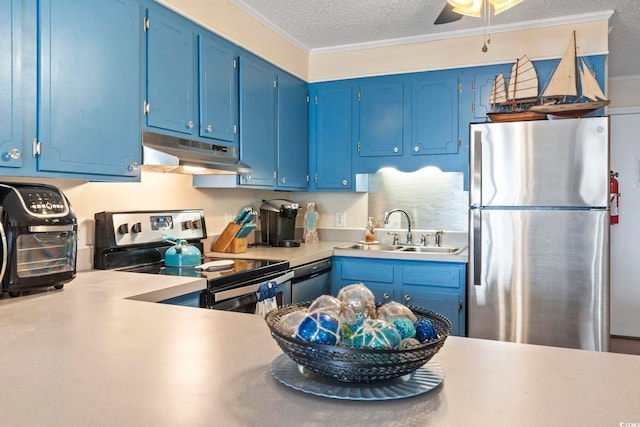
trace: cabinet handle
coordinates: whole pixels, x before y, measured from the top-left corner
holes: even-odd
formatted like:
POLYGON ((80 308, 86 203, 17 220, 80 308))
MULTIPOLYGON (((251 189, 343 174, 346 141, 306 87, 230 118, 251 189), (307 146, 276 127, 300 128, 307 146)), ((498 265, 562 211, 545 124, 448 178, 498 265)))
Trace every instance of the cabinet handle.
POLYGON ((399 151, 399 147, 395 146, 394 148, 393 146, 393 151, 394 153, 398 153, 399 151))
POLYGON ((205 132, 210 133, 213 131, 213 126, 210 124, 205 127, 205 132))
POLYGON ((347 186, 348 185, 348 181, 345 179, 346 180, 342 180, 342 184, 343 186, 347 186))
POLYGON ((418 146, 414 146, 413 149, 413 151, 417 153, 418 152, 420 151, 420 147, 418 146))
POLYGON ((133 163, 130 163, 128 169, 130 170, 128 171, 133 171, 138 170, 140 165, 136 162, 131 162, 133 163))
POLYGON ((16 160, 20 158, 21 157, 21 153, 19 149, 15 148, 14 148, 9 151, 8 151, 7 155, 12 159, 16 160))
POLYGON ((191 119, 190 121, 188 121, 185 125, 187 129, 192 129, 194 127, 194 123, 191 119))
POLYGON ((404 301, 408 303, 409 302, 410 302, 412 298, 411 297, 411 296, 407 294, 407 295, 404 296, 404 301))

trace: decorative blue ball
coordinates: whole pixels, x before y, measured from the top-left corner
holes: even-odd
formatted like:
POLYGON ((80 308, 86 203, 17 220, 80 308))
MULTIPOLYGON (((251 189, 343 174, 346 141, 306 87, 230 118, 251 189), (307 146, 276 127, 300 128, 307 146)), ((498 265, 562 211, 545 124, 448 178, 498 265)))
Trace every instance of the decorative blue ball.
POLYGON ((335 345, 339 343, 341 339, 342 332, 339 321, 337 318, 330 314, 318 311, 309 314, 301 321, 297 331, 297 338, 301 339, 307 342, 318 344, 324 344, 335 345))
POLYGON ((415 337, 420 343, 431 341, 437 339, 437 333, 432 323, 429 319, 423 317, 419 317, 414 324, 416 332, 415 337))
POLYGON ((351 346, 355 347, 379 349, 391 349, 400 347, 401 338, 399 333, 392 323, 380 320, 366 319, 363 323, 353 335, 345 340, 345 344, 351 346))
POLYGON ((392 322, 395 326, 399 333, 402 339, 409 338, 414 338, 416 334, 416 330, 414 324, 410 319, 402 317, 397 317, 392 322))

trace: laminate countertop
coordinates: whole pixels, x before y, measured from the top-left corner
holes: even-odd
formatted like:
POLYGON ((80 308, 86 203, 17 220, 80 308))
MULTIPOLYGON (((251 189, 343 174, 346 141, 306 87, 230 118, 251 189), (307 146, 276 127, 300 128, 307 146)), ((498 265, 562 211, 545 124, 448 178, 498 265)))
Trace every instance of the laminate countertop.
POLYGON ((338 400, 302 393, 280 384, 270 373, 271 362, 281 354, 263 319, 256 315, 216 311, 155 303, 149 295, 162 294, 164 289, 204 287, 201 279, 106 271, 83 271, 60 291, 48 290, 16 298, 0 297, 0 388, 0 426, 316 426, 337 425, 360 426, 636 426, 640 424, 640 356, 480 340, 451 336, 434 359, 444 370, 445 380, 438 388, 414 397, 376 402, 338 400), (130 298, 146 293, 147 298, 130 298))

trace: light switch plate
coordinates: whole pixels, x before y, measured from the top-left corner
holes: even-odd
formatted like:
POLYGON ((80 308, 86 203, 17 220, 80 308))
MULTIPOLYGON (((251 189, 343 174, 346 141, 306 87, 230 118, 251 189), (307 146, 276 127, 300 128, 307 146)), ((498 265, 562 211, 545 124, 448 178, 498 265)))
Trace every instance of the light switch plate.
POLYGON ((346 223, 346 215, 344 211, 340 211, 342 212, 336 212, 336 227, 345 227, 346 223))

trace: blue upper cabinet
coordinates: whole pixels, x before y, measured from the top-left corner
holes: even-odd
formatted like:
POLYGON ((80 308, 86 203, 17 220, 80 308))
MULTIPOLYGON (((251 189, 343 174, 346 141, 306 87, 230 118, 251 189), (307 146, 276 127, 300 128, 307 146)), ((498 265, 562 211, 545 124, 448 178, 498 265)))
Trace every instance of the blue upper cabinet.
POLYGON ((360 122, 358 151, 360 157, 379 156, 403 156, 403 135, 405 127, 404 120, 404 84, 403 79, 396 77, 366 79, 361 81, 358 95, 360 114, 360 122))
POLYGON ((195 35, 191 26, 172 13, 150 8, 147 12, 146 28, 147 46, 147 94, 145 106, 148 126, 193 136, 196 119, 194 112, 195 47, 195 35))
POLYGON ((306 83, 285 73, 278 73, 278 130, 277 153, 277 188, 283 190, 307 190, 308 166, 308 92, 306 83))
POLYGON ((39 75, 37 135, 39 145, 34 148, 38 155, 37 171, 70 172, 100 179, 114 179, 109 177, 139 178, 140 147, 139 120, 141 37, 142 14, 140 4, 133 0, 98 0, 87 2, 68 0, 41 0, 39 4, 39 75))
POLYGON ((250 175, 240 175, 240 186, 263 188, 275 188, 276 182, 276 137, 277 133, 276 120, 277 71, 273 66, 257 58, 248 55, 240 57, 240 158, 254 170, 250 175))
POLYGON ((310 126, 310 167, 311 179, 309 189, 313 190, 350 191, 355 189, 355 178, 352 167, 353 150, 357 140, 358 119, 357 110, 357 90, 355 84, 351 81, 334 82, 312 84, 309 120, 310 126))
POLYGON ((21 19, 21 0, 1 0, 0 5, 0 167, 22 167, 23 150, 21 134, 21 81, 20 77, 21 51, 20 45, 21 19))
POLYGON ((235 144, 238 142, 238 94, 237 61, 235 49, 231 44, 219 38, 202 34, 198 36, 199 44, 199 91, 200 113, 199 133, 201 137, 210 138, 235 144))
POLYGON ((458 153, 460 143, 458 130, 459 90, 458 73, 448 72, 431 72, 418 75, 411 81, 411 154, 415 156, 438 154, 454 154, 458 153))

